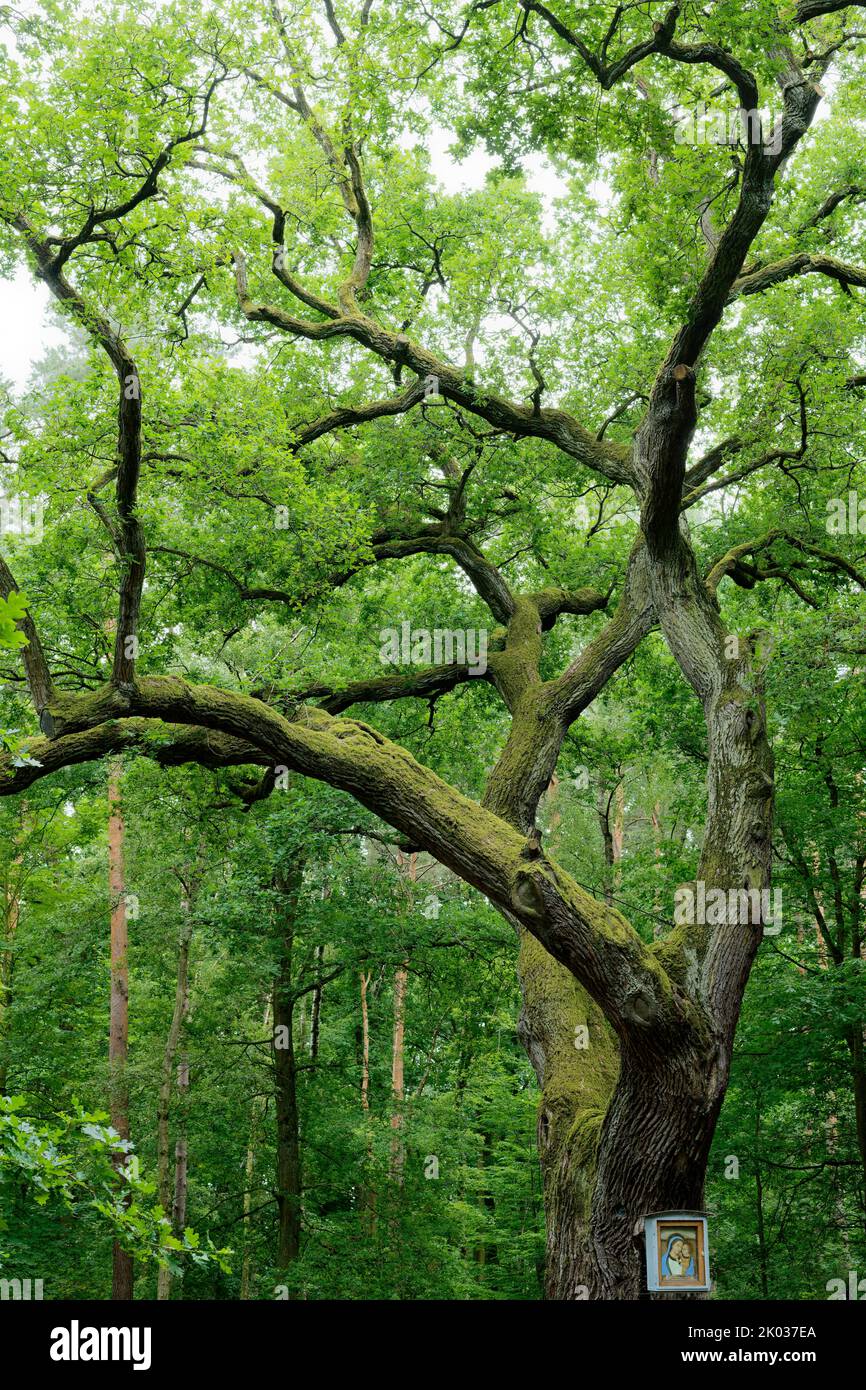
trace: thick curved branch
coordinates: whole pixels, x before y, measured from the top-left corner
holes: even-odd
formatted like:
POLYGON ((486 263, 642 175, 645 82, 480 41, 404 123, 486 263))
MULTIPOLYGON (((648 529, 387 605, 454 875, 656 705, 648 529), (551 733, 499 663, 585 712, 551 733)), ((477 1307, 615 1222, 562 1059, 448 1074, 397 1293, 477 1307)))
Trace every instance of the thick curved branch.
POLYGON ((521 7, 528 13, 538 14, 561 39, 578 52, 603 89, 610 90, 633 66, 656 54, 687 65, 706 65, 716 68, 732 82, 738 93, 741 105, 746 111, 757 107, 758 91, 756 79, 731 53, 715 43, 704 41, 693 44, 684 44, 676 41, 674 35, 681 12, 680 4, 673 4, 662 21, 653 23, 653 36, 633 46, 614 62, 607 64, 603 58, 611 36, 610 30, 601 56, 595 54, 576 33, 545 5, 533 0, 520 0, 521 7))
POLYGON ((866 270, 837 260, 829 256, 800 252, 772 263, 741 277, 734 282, 728 300, 728 304, 740 297, 761 292, 794 277, 809 274, 820 274, 835 280, 844 287, 853 286, 866 288, 866 270))
POLYGON ((338 306, 329 305, 331 316, 322 323, 299 319, 277 306, 254 302, 250 295, 245 260, 239 252, 234 256, 237 297, 242 312, 252 322, 266 322, 292 335, 322 342, 337 337, 351 338, 388 363, 411 370, 423 382, 434 379, 439 393, 499 429, 516 436, 546 439, 597 473, 617 483, 631 482, 628 447, 597 438, 566 412, 552 407, 536 411, 533 406, 525 407, 485 391, 461 371, 403 335, 388 330, 364 314, 343 312, 338 306))
POLYGON ((90 308, 65 277, 47 239, 38 234, 27 217, 19 213, 12 219, 36 261, 38 274, 58 301, 66 306, 92 339, 103 349, 114 367, 118 382, 118 429, 115 489, 118 524, 111 527, 120 571, 118 617, 115 635, 113 674, 115 680, 128 682, 134 678, 138 623, 146 560, 144 536, 137 515, 137 495, 141 458, 141 386, 136 364, 122 336, 99 314, 90 308))
POLYGON ((485 787, 484 804, 527 834, 533 829, 539 803, 553 776, 568 728, 604 687, 652 627, 655 617, 649 590, 645 546, 640 538, 630 557, 623 597, 612 619, 560 677, 543 683, 539 679, 542 621, 533 596, 523 597, 509 627, 506 654, 491 660, 493 678, 512 713, 509 735, 485 787))
POLYGON ((595 639, 586 646, 579 656, 564 673, 548 685, 558 714, 566 729, 588 707, 657 622, 652 599, 646 549, 640 537, 630 554, 623 594, 615 613, 595 639))
POLYGON ((835 191, 826 197, 815 212, 798 228, 798 233, 801 234, 815 227, 822 221, 829 217, 841 203, 851 199, 858 203, 866 199, 866 189, 857 185, 848 185, 843 188, 835 191))
POLYGON ((606 608, 610 594, 588 587, 570 591, 560 587, 552 587, 527 595, 530 601, 538 611, 541 620, 542 630, 548 630, 553 627, 558 617, 565 614, 583 616, 606 608))
POLYGON ((396 396, 356 406, 339 407, 297 431, 290 447, 293 452, 334 430, 347 428, 381 418, 399 415, 405 413, 423 401, 427 395, 426 382, 418 381, 396 396))
POLYGON ((744 556, 758 554, 778 542, 784 542, 802 554, 813 556, 822 562, 823 567, 844 574, 861 588, 866 590, 866 576, 842 556, 815 545, 783 529, 776 528, 757 539, 744 542, 730 548, 726 554, 712 566, 707 576, 706 583, 709 592, 714 594, 722 578, 729 575, 744 587, 752 587, 748 579, 780 578, 790 585, 801 598, 812 606, 816 606, 815 601, 807 596, 781 567, 773 565, 767 570, 737 575, 744 556))
MULTIPOLYGON (((112 720, 144 719, 191 725, 199 734, 206 729, 255 749, 270 761, 344 790, 485 895, 502 911, 525 926, 557 960, 569 968, 599 1003, 612 1025, 623 1035, 640 1034, 647 1046, 666 1047, 672 1036, 695 1020, 694 1010, 673 987, 655 957, 617 911, 593 899, 552 862, 539 855, 514 829, 494 814, 470 800, 368 726, 307 708, 292 722, 256 699, 211 687, 195 686, 177 678, 142 678, 136 688, 108 686, 88 697, 57 697, 52 704, 53 752, 40 740, 43 768, 26 770, 31 780, 71 761, 82 761, 118 735, 105 727, 112 720)), ((0 795, 20 790, 7 758, 0 760, 0 795)))
POLYGON ((150 720, 130 718, 102 724, 57 739, 35 738, 27 743, 25 766, 14 766, 10 757, 0 758, 0 795, 11 795, 25 790, 43 777, 67 767, 97 760, 107 755, 130 752, 149 757, 162 766, 174 766, 193 762, 212 768, 247 765, 266 765, 270 761, 261 750, 243 739, 227 736, 215 731, 192 728, 185 725, 158 724, 150 720))
POLYGON ((852 8, 863 8, 866 0, 798 0, 795 15, 798 23, 802 24, 821 16, 852 8))
POLYGON ((730 436, 720 441, 709 449, 686 474, 684 480, 686 497, 697 490, 729 456, 738 453, 746 447, 746 441, 736 436, 730 436))
MULTIPOLYGON (((370 554, 361 555, 349 569, 329 575, 325 584, 338 589, 347 583, 353 576, 374 564, 423 554, 444 555, 455 560, 467 575, 498 621, 507 622, 513 609, 514 600, 506 581, 496 568, 468 538, 450 533, 447 524, 436 523, 421 531, 406 535, 391 529, 384 529, 373 533, 370 543, 370 554)), ((221 563, 176 547, 157 545, 151 547, 151 554, 171 555, 221 575, 235 588, 242 600, 254 602, 280 602, 296 608, 311 596, 267 586, 250 586, 221 563)), ((572 596, 576 604, 580 596, 572 596)))
MULTIPOLYGON (((340 688, 319 684, 294 692, 271 693, 267 691, 257 692, 268 703, 280 704, 287 701, 291 706, 313 699, 318 700, 318 707, 333 715, 339 715, 355 704, 382 703, 409 698, 432 700, 474 679, 490 680, 487 670, 481 671, 463 663, 449 663, 430 667, 416 673, 395 672, 384 676, 358 680, 340 688)), ((494 639, 488 650, 502 649, 502 641, 494 639)))
MULTIPOLYGON (((796 72, 787 75, 782 91, 784 113, 765 140, 759 121, 756 129, 750 128, 740 184, 740 195, 734 213, 721 235, 705 271, 691 298, 684 320, 672 340, 651 396, 651 412, 656 402, 663 406, 669 375, 682 366, 694 368, 706 344, 720 321, 749 250, 767 218, 772 204, 775 174, 792 153, 810 126, 820 99, 820 90, 796 72)), ((752 126, 758 95, 756 86, 753 91, 740 92, 741 104, 752 126)))

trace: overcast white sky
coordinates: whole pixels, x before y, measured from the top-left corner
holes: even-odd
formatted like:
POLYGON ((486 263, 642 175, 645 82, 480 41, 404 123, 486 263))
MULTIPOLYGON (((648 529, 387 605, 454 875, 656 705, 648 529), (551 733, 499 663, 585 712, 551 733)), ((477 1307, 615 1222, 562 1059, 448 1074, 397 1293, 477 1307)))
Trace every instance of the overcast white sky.
POLYGON ((44 285, 34 283, 28 271, 22 268, 12 280, 0 280, 0 323, 4 324, 0 338, 0 376, 11 380, 17 390, 25 385, 31 366, 48 348, 63 341, 64 333, 54 324, 49 322, 47 312, 50 296, 44 285))

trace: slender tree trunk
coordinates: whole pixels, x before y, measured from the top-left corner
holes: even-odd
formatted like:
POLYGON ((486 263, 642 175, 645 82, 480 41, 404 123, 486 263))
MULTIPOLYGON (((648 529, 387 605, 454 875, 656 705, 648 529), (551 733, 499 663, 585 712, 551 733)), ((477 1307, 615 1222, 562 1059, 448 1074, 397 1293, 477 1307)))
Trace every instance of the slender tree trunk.
POLYGON ((760 1092, 756 1100, 755 1125, 756 1152, 755 1165, 756 1214, 759 1263, 762 1296, 766 1301, 769 1297, 768 1260, 764 1207, 763 1178, 760 1151, 761 1123, 760 1092))
POLYGON ((614 814, 612 832, 613 877, 614 898, 619 897, 622 881, 622 862, 624 846, 625 822, 625 799, 624 782, 621 777, 616 786, 614 794, 614 814))
MULTIPOLYGON (((108 838, 109 860, 109 891, 111 907, 110 936, 110 964, 111 978, 109 1055, 111 1124, 123 1139, 129 1139, 128 1096, 126 1074, 128 1051, 128 936, 124 868, 124 827, 121 798, 122 763, 113 761, 109 773, 108 796, 110 808, 108 838)), ((115 1240, 113 1247, 112 1298, 119 1302, 133 1299, 133 1260, 115 1240)))
MULTIPOLYGON (((192 932, 192 920, 188 896, 184 889, 182 925, 179 931, 175 998, 172 1017, 164 1050, 158 1108, 157 1138, 158 1142, 158 1187, 160 1203, 166 1215, 172 1216, 172 1230, 177 1235, 182 1228, 173 1218, 180 1177, 180 1166, 176 1157, 174 1183, 171 1178, 169 1161, 170 1143, 169 1126, 172 1086, 178 1047, 189 1007, 189 957, 192 932)), ((157 1299, 162 1301, 170 1298, 172 1276, 168 1268, 161 1266, 158 1273, 157 1299)), ((182 1068, 188 1079, 188 1065, 183 1060, 177 1068, 178 1088, 180 1093, 182 1068)))
MULTIPOLYGON (((243 1302, 249 1300, 250 1294, 252 1265, 251 1260, 251 1240, 252 1186, 255 1168, 255 1157, 264 1105, 263 1097, 255 1096, 251 1104, 248 1142, 245 1166, 245 1186, 243 1200, 243 1254, 241 1278, 240 1298, 243 1302)), ((272 1029, 272 1000, 268 999, 264 1012, 263 1027, 266 1033, 272 1029)))
MULTIPOLYGON (((4 949, 0 953, 0 1049, 4 1048, 4 1037, 7 1025, 7 1016, 12 1004, 12 996, 14 965, 14 945, 20 918, 20 901, 21 871, 23 863, 23 853, 20 849, 12 858, 4 890, 4 912, 2 945, 4 949)), ((26 801, 21 804, 19 815, 19 830, 15 840, 20 845, 25 835, 27 808, 26 801)), ((7 1067, 4 1053, 0 1050, 0 1096, 6 1095, 7 1079, 7 1067)))
POLYGON ((178 1064, 177 1084, 179 1101, 178 1112, 179 1132, 175 1147, 175 1186, 172 1213, 172 1223, 175 1233, 182 1234, 186 1224, 188 1181, 188 1151, 187 1122, 190 1079, 189 1059, 187 1054, 182 1054, 178 1064))
MULTIPOLYGON (((820 969, 841 968, 847 956, 854 961, 862 960, 861 919, 864 886, 864 859, 859 857, 855 862, 854 877, 846 922, 838 865, 832 857, 830 868, 835 887, 834 898, 835 928, 831 936, 827 922, 827 907, 820 889, 822 866, 818 850, 811 850, 811 872, 809 860, 785 827, 785 838, 795 867, 801 879, 815 919, 815 931, 820 969)), ((866 1221, 866 1039, 861 1021, 846 1030, 845 1039, 851 1060, 851 1084, 855 1114, 855 1129, 861 1172, 860 1207, 866 1221)), ((835 810, 838 805, 838 794, 831 772, 825 777, 831 790, 831 803, 835 810)), ((838 1121, 834 1113, 828 1120, 828 1132, 835 1137, 838 1121)), ((802 928, 798 926, 798 943, 801 939, 802 928)))
POLYGON ((302 1170, 297 1085, 298 1076, 294 1037, 293 949, 295 916, 302 875, 299 870, 290 877, 278 877, 277 886, 285 896, 280 958, 273 988, 273 1048, 277 1133, 276 1179, 277 1183, 278 1227, 277 1268, 286 1270, 300 1253, 301 1227, 302 1170))
POLYGON ((612 868, 614 861, 614 843, 610 820, 611 794, 608 792, 604 777, 600 776, 598 780, 596 802, 596 809, 602 838, 605 869, 603 890, 605 901, 610 905, 613 901, 613 877, 612 868))
MULTIPOLYGON (((172 1182, 169 1161, 170 1144, 169 1125, 173 1078, 178 1050, 190 1008, 189 981, 189 961, 193 928, 192 900, 197 888, 195 870, 188 864, 181 879, 181 924, 178 941, 175 997, 172 1016, 164 1050, 160 1092, 158 1100, 158 1187, 161 1207, 171 1220, 173 1234, 180 1235, 185 1224, 188 1155, 185 1131, 189 1076, 189 1064, 187 1055, 182 1055, 177 1063, 178 1118, 179 1134, 175 1147, 175 1168, 172 1182)), ((157 1299, 164 1300, 170 1299, 172 1276, 168 1268, 160 1267, 158 1274, 157 1299)))
MULTIPOLYGON (((405 1090, 404 1079, 405 1022, 406 995, 408 976, 408 959, 395 970, 393 1002, 392 1087, 392 1111, 391 1178, 402 1185, 405 1158, 403 1134, 405 1090)), ((409 859, 407 875, 408 881, 414 885, 417 873, 417 856, 413 853, 409 859)), ((398 854, 398 864, 403 865, 403 855, 398 854)))
MULTIPOLYGON (((12 995, 14 964, 14 943, 19 921, 20 903, 16 885, 10 883, 7 891, 5 903, 3 943, 4 949, 0 955, 0 1048, 4 1047, 4 1037, 7 1026, 7 1016, 12 1004, 12 995)), ((7 1079, 7 1067, 4 1054, 0 1054, 0 1096, 6 1095, 7 1079)), ((13 863, 20 863, 19 857, 13 863)))
POLYGON ((606 903, 611 904, 616 902, 621 888, 625 814, 624 780, 620 776, 612 791, 608 791, 604 776, 599 779, 597 798, 597 813, 602 836, 606 870, 604 885, 604 895, 606 903))
POLYGON ((324 959, 324 946, 320 944, 316 946, 314 954, 314 969, 317 980, 313 993, 310 1033, 309 1052, 311 1060, 315 1060, 318 1055, 321 1021, 321 1015, 323 988, 321 982, 322 967, 324 959))
MULTIPOLYGON (((373 1166, 373 1141, 370 1111, 370 1036, 368 992, 373 972, 361 972, 360 977, 361 1031, 361 1077, 360 1098, 365 1130, 365 1138, 368 1170, 372 1176, 373 1166)), ((377 1198, 375 1188, 364 1185, 360 1193, 360 1206, 362 1227, 367 1235, 375 1235, 377 1198)))
POLYGON ((854 1101, 857 1144, 861 1163, 863 1190, 863 1202, 866 1207, 866 1052, 862 1025, 856 1024, 846 1032, 846 1041, 851 1058, 852 1086, 854 1101))
MULTIPOLYGON (((479 1203, 485 1213, 490 1215, 491 1219, 495 1221, 495 1200, 485 1176, 489 1168, 493 1150, 492 1137, 489 1129, 482 1125, 482 1144, 478 1165, 478 1173, 483 1183, 479 1192, 479 1203)), ((479 1280, 485 1283, 486 1265, 498 1263, 498 1248, 494 1241, 488 1241, 487 1232, 483 1230, 481 1239, 476 1247, 475 1260, 480 1267, 479 1280)))
POLYGON ((403 1128, 403 1108, 405 1096, 404 1079, 405 1007, 408 974, 407 964, 403 963, 395 970, 393 1008, 392 1083, 392 1109, 391 1122, 392 1134, 391 1157, 391 1178, 398 1183, 402 1183, 404 1163, 403 1128))
POLYGON ((656 920, 654 924, 654 936, 657 940, 661 933, 661 924, 659 920, 661 907, 662 876, 662 837, 661 804, 658 798, 654 803, 651 816, 654 844, 654 879, 653 904, 656 920))
POLYGON ((371 975, 362 971, 360 975, 360 989, 362 1032, 362 1066, 361 1089, 361 1104, 363 1112, 368 1113, 370 1106, 369 1094, 370 1088, 370 1048, 369 1015, 367 995, 371 975))

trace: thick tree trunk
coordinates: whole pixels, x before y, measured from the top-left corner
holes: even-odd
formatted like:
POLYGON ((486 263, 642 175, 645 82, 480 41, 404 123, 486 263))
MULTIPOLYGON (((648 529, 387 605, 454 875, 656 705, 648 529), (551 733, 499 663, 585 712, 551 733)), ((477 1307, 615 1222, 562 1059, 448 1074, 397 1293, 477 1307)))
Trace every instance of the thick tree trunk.
POLYGON ((724 1092, 713 1051, 694 1038, 684 1037, 678 1049, 645 1055, 640 1047, 622 1046, 620 1078, 602 1127, 595 1167, 589 1246, 578 1266, 590 1298, 637 1299, 645 1290, 643 1217, 658 1211, 702 1208, 705 1171, 714 1129, 724 1092))
POLYGON ((617 1044, 599 1009, 564 967, 559 965, 530 933, 523 931, 520 938, 518 969, 523 1001, 518 1030, 542 1088, 537 1121, 537 1146, 542 1173, 546 1226, 545 1296, 551 1299, 581 1298, 588 1239, 594 1160, 601 1124, 616 1082, 619 1065, 617 1044))
MULTIPOLYGON (((546 1225, 545 1297, 556 1300, 637 1299, 645 1288, 641 1218, 659 1210, 700 1209, 707 1156, 725 1084, 717 1056, 696 1013, 696 1026, 653 1040, 649 1020, 618 1039, 599 1006, 566 968, 557 963, 531 933, 521 930, 518 966, 523 1002, 519 1032, 542 1087, 538 1121, 538 1147, 544 1190, 546 1225)), ((520 821, 521 809, 506 784, 492 777, 486 803, 522 830, 532 829, 520 821)))
POLYGON ((542 1093, 538 1124, 538 1146, 543 1178, 547 1230, 545 1296, 553 1300, 638 1299, 645 1291, 642 1218, 656 1211, 702 1208, 704 1172, 728 1073, 709 1041, 684 1035, 670 1051, 618 1044, 597 1006, 527 933, 520 947, 520 974, 525 996, 520 1033, 540 1074, 542 1093))
MULTIPOLYGON (((674 1011, 649 1002, 645 982, 620 983, 620 1000, 607 996, 604 1011, 535 939, 546 932, 521 933, 519 969, 524 1002, 520 1030, 542 1087, 538 1135, 547 1222, 546 1296, 555 1299, 637 1299, 645 1291, 643 1218, 657 1211, 701 1208, 707 1158, 728 1079, 733 1037, 745 985, 762 933, 762 910, 750 898, 746 915, 725 908, 717 922, 675 922, 675 897, 670 891, 671 929, 651 948, 665 976, 674 1011)), ((697 878, 706 890, 761 892, 769 887, 773 777, 760 694, 760 667, 747 643, 730 645, 713 598, 697 572, 692 551, 673 514, 673 528, 663 532, 651 515, 647 519, 652 597, 674 655, 702 701, 708 732, 707 822, 697 878)), ((521 727, 517 705, 510 746, 489 782, 484 803, 528 836, 525 855, 530 862, 543 856, 534 827, 534 805, 551 778, 545 750, 558 747, 555 731, 533 730, 534 757, 524 756, 518 796, 513 772, 528 731, 521 727)), ((648 481, 666 457, 676 432, 653 424, 639 447, 648 481)), ((685 407, 678 394, 676 410, 687 409, 691 382, 685 378, 685 407)))
MULTIPOLYGON (((543 1185, 546 1234, 544 1297, 566 1301, 591 1297, 599 1282, 591 1255, 591 1217, 597 1153, 602 1123, 616 1086, 620 1066, 617 1041, 600 1008, 567 968, 557 962, 530 931, 519 927, 518 976, 523 1000, 517 1033, 534 1067, 541 1091, 537 1123, 537 1145, 543 1185)), ((544 760, 528 775, 515 779, 511 774, 512 757, 504 757, 488 783, 484 804, 526 834, 534 827, 536 801, 553 780, 544 760)), ((555 759, 560 741, 553 733, 545 740, 549 757, 555 759)))
MULTIPOLYGON (((110 933, 110 1037, 109 1041, 110 1109, 112 1126, 124 1140, 129 1138, 128 1091, 125 1072, 128 1052, 128 940, 123 853, 124 849, 124 826, 121 802, 121 786, 122 764, 113 762, 109 774, 108 795, 110 811, 108 837, 109 867, 109 890, 111 906, 110 933)), ((112 1298, 119 1302, 133 1299, 133 1260, 115 1240, 113 1248, 112 1298)))

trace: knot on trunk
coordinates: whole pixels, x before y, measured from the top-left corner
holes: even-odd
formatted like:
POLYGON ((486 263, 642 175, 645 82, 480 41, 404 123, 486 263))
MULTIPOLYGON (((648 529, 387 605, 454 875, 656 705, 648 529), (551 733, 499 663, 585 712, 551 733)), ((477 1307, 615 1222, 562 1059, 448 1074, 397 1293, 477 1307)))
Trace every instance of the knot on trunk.
POLYGON ((510 894, 512 906, 519 915, 539 920, 544 914, 544 905, 542 889, 535 875, 523 872, 519 872, 514 881, 510 894))
POLYGON ((655 1003, 649 995, 639 989, 627 998, 623 1011, 625 1017, 630 1021, 638 1025, 646 1026, 654 1022, 656 1015, 655 1003))

